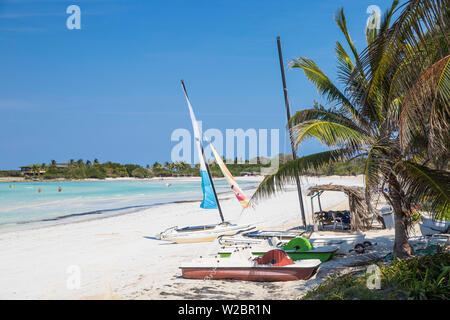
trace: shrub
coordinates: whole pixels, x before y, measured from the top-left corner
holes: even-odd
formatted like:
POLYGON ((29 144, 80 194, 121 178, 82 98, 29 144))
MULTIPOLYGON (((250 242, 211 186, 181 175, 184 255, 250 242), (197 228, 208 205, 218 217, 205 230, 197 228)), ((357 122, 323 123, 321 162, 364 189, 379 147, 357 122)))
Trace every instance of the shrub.
POLYGON ((327 300, 345 300, 358 299, 362 300, 373 299, 406 299, 413 300, 436 299, 450 299, 450 252, 443 252, 432 255, 418 256, 405 260, 396 260, 389 266, 381 267, 381 290, 368 290, 366 283, 368 275, 355 276, 351 274, 347 274, 342 276, 332 277, 305 295, 302 299, 327 300))
POLYGON ((146 169, 141 167, 138 167, 134 169, 131 174, 132 177, 140 178, 144 178, 149 177, 151 176, 150 172, 146 169))

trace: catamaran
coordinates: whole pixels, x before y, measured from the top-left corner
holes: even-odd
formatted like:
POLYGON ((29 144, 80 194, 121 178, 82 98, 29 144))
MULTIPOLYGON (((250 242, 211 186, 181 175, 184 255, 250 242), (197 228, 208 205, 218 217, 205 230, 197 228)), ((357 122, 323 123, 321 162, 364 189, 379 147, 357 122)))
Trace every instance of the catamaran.
MULTIPOLYGON (((201 177, 201 183, 203 194, 203 199, 200 207, 204 209, 217 209, 222 223, 217 224, 186 227, 182 228, 172 227, 160 233, 157 238, 178 243, 203 242, 214 241, 218 236, 227 235, 233 235, 239 232, 247 232, 255 229, 254 225, 248 224, 242 225, 232 224, 225 221, 220 204, 205 156, 202 142, 202 138, 194 112, 185 87, 183 79, 181 83, 186 100, 193 128, 196 148, 199 156, 199 160, 201 177)), ((246 209, 250 204, 248 199, 238 185, 210 142, 210 144, 216 160, 230 187, 243 208, 246 209)))

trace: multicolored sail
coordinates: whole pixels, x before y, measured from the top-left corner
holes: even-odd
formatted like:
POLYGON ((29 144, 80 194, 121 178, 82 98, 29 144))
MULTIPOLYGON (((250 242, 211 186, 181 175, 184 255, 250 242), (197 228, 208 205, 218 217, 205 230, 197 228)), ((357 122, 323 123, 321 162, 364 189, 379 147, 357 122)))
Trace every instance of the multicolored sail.
POLYGON ((236 197, 244 209, 248 207, 249 207, 250 203, 248 199, 240 188, 239 186, 229 171, 222 159, 218 154, 214 148, 211 142, 209 141, 210 146, 212 151, 219 166, 226 180, 230 186, 236 197))
POLYGON ((194 114, 192 107, 184 87, 183 85, 183 89, 189 110, 190 116, 192 122, 194 134, 195 144, 196 144, 199 157, 200 169, 201 176, 202 180, 203 200, 200 207, 206 209, 217 209, 218 207, 213 189, 212 188, 212 183, 209 177, 207 170, 203 153, 203 145, 202 145, 200 132, 197 121, 194 114))

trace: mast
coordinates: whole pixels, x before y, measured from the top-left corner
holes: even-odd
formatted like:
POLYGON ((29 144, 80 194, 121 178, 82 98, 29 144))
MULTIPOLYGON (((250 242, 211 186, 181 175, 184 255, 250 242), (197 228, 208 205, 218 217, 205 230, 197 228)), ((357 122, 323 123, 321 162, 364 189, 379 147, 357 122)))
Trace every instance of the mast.
POLYGON ((204 153, 203 144, 201 147, 202 152, 202 156, 205 162, 206 167, 209 178, 211 182, 212 187, 216 201, 218 208, 219 213, 222 223, 225 222, 224 219, 220 204, 215 188, 211 173, 210 172, 209 166, 206 160, 204 153))
MULTIPOLYGON (((292 134, 291 126, 289 121, 291 117, 290 113, 290 109, 288 96, 288 92, 286 82, 282 52, 281 43, 280 37, 278 35, 277 39, 277 43, 279 59, 282 81, 284 97, 288 124, 291 148, 292 152, 293 160, 296 160, 297 158, 295 147, 294 138, 292 134)), ((302 221, 306 230, 306 221, 303 201, 302 194, 301 186, 299 176, 297 173, 295 176, 297 187, 299 201, 300 205, 302 221)))
MULTIPOLYGON (((224 219, 219 200, 217 195, 212 177, 210 171, 209 166, 206 160, 204 153, 203 145, 201 141, 201 137, 199 137, 200 141, 201 157, 202 157, 205 164, 206 170, 208 174, 209 179, 211 183, 212 188, 217 205, 219 213, 222 223, 225 222, 224 219)), ((184 82, 184 80, 181 80, 182 87, 186 96, 187 99, 189 99, 186 88, 184 82)))

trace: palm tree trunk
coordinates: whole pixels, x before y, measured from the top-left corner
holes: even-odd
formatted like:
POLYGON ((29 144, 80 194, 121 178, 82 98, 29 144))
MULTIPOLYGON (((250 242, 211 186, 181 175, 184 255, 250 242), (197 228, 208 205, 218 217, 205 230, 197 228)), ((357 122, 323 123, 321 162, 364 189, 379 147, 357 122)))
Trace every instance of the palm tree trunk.
POLYGON ((394 247, 393 252, 395 257, 400 258, 405 258, 411 256, 413 251, 408 241, 408 232, 407 234, 408 221, 407 217, 402 207, 402 201, 401 188, 395 176, 391 175, 389 179, 389 194, 392 204, 394 212, 395 232, 395 236, 394 247))

